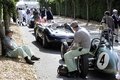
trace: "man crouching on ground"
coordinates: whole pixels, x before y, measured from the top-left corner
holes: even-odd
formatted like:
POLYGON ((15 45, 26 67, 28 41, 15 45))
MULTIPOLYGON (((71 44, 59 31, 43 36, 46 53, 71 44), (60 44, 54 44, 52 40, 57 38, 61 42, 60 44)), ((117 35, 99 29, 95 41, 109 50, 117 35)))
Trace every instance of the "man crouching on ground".
POLYGON ((20 56, 25 59, 25 61, 29 64, 33 65, 34 63, 32 60, 39 60, 40 58, 35 57, 33 52, 32 51, 29 47, 25 46, 18 47, 14 40, 13 41, 12 34, 13 36, 13 31, 11 30, 7 30, 6 32, 6 36, 3 40, 4 49, 6 53, 6 56, 12 57, 16 57, 20 56), (31 57, 31 60, 28 58, 28 56, 31 57))
POLYGON ((87 54, 89 52, 90 48, 90 36, 89 32, 85 29, 84 28, 80 28, 77 23, 78 22, 72 22, 71 26, 75 32, 74 39, 73 43, 71 45, 67 51, 64 56, 65 62, 67 66, 69 72, 68 73, 68 77, 73 78, 73 77, 77 77, 78 73, 76 64, 75 63, 74 57, 81 56, 79 55, 87 54))

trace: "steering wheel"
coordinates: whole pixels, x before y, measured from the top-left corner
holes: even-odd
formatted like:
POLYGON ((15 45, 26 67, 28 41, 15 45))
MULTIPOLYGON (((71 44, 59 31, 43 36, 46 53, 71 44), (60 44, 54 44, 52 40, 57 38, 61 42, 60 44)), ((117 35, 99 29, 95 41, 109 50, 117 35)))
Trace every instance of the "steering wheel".
POLYGON ((100 39, 98 38, 94 38, 93 40, 92 38, 91 45, 91 49, 90 50, 91 52, 96 50, 98 48, 100 41, 100 39))

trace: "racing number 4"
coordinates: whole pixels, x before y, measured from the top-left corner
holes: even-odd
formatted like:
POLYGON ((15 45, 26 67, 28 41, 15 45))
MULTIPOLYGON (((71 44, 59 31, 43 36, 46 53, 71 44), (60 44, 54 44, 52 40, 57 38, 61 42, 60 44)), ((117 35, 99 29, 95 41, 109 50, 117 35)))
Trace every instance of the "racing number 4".
POLYGON ((109 61, 109 57, 108 53, 104 52, 100 53, 98 56, 97 63, 97 67, 102 70, 106 68, 108 65, 109 61))
POLYGON ((105 54, 104 54, 101 59, 100 62, 102 66, 104 64, 105 54))

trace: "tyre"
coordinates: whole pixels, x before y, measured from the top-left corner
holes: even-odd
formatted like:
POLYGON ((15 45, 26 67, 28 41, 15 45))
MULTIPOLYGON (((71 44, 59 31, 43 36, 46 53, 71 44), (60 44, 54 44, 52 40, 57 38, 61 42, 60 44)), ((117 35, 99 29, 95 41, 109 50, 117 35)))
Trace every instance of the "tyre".
POLYGON ((63 42, 61 45, 61 57, 63 61, 64 59, 64 55, 66 52, 69 46, 68 46, 67 42, 63 42))
POLYGON ((48 44, 49 45, 45 35, 43 35, 42 44, 44 48, 48 48, 48 44))
POLYGON ((88 73, 89 64, 88 59, 88 54, 83 54, 85 55, 81 55, 78 59, 78 69, 80 73, 80 77, 82 78, 86 78, 86 77, 88 73))

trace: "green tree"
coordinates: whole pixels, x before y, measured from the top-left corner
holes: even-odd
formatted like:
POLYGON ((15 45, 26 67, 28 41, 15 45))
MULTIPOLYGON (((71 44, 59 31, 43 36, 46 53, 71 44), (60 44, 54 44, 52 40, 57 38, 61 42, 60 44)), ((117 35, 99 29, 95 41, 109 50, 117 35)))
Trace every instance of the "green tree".
POLYGON ((0 0, 0 37, 3 38, 4 38, 5 34, 4 36, 6 30, 8 30, 10 26, 10 17, 13 12, 15 13, 13 14, 17 13, 15 11, 15 1, 13 0, 3 0, 5 1, 1 0, 0 0), (2 21, 2 17, 3 17, 4 25, 1 21, 2 21), (2 10, 3 10, 3 11, 2 12, 2 10), (4 15, 2 15, 2 14, 3 14, 4 15))
POLYGON ((77 0, 72 0, 73 6, 73 17, 75 20, 76 16, 76 2, 75 1, 77 0))

